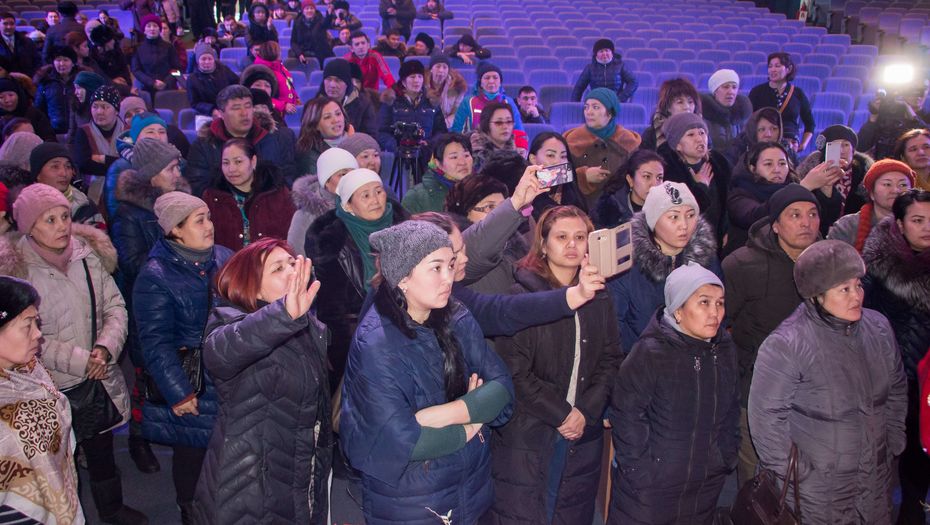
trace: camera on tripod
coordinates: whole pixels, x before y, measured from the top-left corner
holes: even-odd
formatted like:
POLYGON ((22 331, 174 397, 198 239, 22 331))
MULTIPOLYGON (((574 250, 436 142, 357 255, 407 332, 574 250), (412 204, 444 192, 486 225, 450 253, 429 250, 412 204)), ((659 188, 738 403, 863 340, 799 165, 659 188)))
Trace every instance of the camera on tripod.
POLYGON ((392 126, 393 133, 397 144, 397 150, 400 156, 407 158, 418 157, 420 148, 424 143, 425 132, 423 128, 419 123, 399 121, 392 126))

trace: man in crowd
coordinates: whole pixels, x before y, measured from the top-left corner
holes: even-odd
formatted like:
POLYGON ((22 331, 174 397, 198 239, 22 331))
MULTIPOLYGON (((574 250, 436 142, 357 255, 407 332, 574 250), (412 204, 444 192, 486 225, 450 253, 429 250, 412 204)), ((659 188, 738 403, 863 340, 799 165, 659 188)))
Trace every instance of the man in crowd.
POLYGON ((396 29, 391 29, 385 34, 383 38, 379 38, 374 50, 384 56, 392 56, 402 60, 407 55, 407 48, 403 41, 400 31, 396 29))
POLYGON ((368 35, 361 31, 354 31, 351 36, 351 52, 347 53, 344 58, 351 62, 359 65, 362 71, 364 88, 377 89, 381 80, 386 88, 394 85, 395 80, 386 62, 381 54, 371 49, 368 35))
POLYGON ((12 71, 22 73, 31 77, 42 63, 36 45, 23 33, 17 32, 15 16, 8 12, 2 12, 0 16, 0 53, 0 57, 6 57, 11 63, 12 71))
POLYGON ((344 59, 336 58, 328 61, 323 71, 323 80, 319 92, 342 103, 344 108, 355 131, 365 133, 376 137, 379 125, 377 112, 369 97, 354 87, 351 74, 351 64, 344 59))
POLYGON ((524 124, 530 123, 543 124, 548 124, 548 117, 542 108, 539 106, 538 95, 536 91, 532 86, 528 85, 521 87, 516 100, 519 108, 521 118, 524 124))
POLYGON ((412 0, 380 0, 379 8, 379 12, 382 18, 382 27, 386 35, 389 30, 396 29, 402 34, 405 40, 409 40, 411 33, 413 22, 416 15, 416 9, 412 0))
POLYGON ((75 19, 78 13, 78 9, 75 3, 71 1, 65 1, 58 4, 58 13, 60 16, 60 22, 51 27, 46 34, 46 38, 43 51, 43 57, 47 56, 48 51, 54 47, 66 46, 66 35, 73 31, 84 33, 84 27, 75 19))

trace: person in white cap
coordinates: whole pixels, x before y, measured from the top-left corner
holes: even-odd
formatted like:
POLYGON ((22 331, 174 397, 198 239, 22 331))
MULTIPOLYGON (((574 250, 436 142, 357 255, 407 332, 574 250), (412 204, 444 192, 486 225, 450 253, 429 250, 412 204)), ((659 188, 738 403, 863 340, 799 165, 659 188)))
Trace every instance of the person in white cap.
POLYGON ((297 210, 292 218, 287 237, 289 243, 297 253, 304 253, 304 244, 307 231, 314 220, 335 207, 336 188, 343 175, 352 170, 360 167, 354 155, 350 152, 342 148, 330 148, 323 152, 316 161, 317 173, 304 175, 295 181, 291 191, 291 195, 297 210))
POLYGON ((316 304, 318 317, 330 329, 331 338, 328 350, 330 365, 330 385, 335 392, 342 377, 350 342, 359 319, 359 314, 375 273, 375 265, 369 238, 372 233, 383 230, 406 219, 408 215, 401 206, 389 200, 380 176, 372 170, 358 167, 343 175, 336 188, 337 199, 334 210, 327 211, 313 222, 307 232, 304 245, 306 254, 313 261, 317 279, 322 283, 316 304))
POLYGON ((707 126, 711 149, 723 154, 743 129, 747 120, 752 115, 752 105, 747 96, 739 94, 740 82, 739 75, 733 69, 719 69, 708 80, 708 93, 701 95, 702 107, 703 111, 702 115, 707 126))

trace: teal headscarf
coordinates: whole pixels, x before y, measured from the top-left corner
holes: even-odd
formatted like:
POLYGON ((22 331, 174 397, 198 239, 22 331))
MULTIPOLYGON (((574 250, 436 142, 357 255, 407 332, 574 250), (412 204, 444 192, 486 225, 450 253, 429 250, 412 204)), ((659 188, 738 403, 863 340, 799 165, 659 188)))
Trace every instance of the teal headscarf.
POLYGON ((365 220, 349 213, 343 209, 341 202, 337 196, 336 211, 337 217, 342 221, 359 250, 363 266, 364 285, 367 292, 370 288, 370 282, 375 274, 375 266, 368 235, 392 226, 393 220, 392 202, 388 201, 383 214, 379 219, 372 221, 365 220))
POLYGON ((616 130, 617 126, 615 119, 619 112, 620 107, 620 103, 619 99, 614 91, 607 88, 597 88, 590 91, 586 96, 584 100, 594 99, 600 102, 613 116, 607 125, 602 128, 596 129, 586 125, 587 130, 602 140, 606 140, 613 135, 616 130))

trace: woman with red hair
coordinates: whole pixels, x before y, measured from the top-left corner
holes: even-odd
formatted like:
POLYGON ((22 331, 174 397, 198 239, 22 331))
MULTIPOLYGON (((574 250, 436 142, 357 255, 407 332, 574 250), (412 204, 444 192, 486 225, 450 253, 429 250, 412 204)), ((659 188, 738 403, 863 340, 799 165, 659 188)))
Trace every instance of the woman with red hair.
POLYGON ((266 520, 324 525, 327 515, 327 481, 331 466, 332 439, 330 399, 325 365, 327 329, 309 311, 321 284, 313 280, 311 260, 296 255, 285 241, 268 238, 250 244, 230 258, 216 278, 217 303, 208 320, 203 348, 204 364, 215 383, 221 406, 196 490, 195 523, 261 522, 266 520))
POLYGON ((289 71, 283 64, 281 60, 281 48, 277 41, 269 41, 261 44, 254 63, 266 66, 272 70, 277 81, 278 93, 272 100, 275 110, 282 114, 294 114, 301 103, 296 90, 293 77, 289 71))

